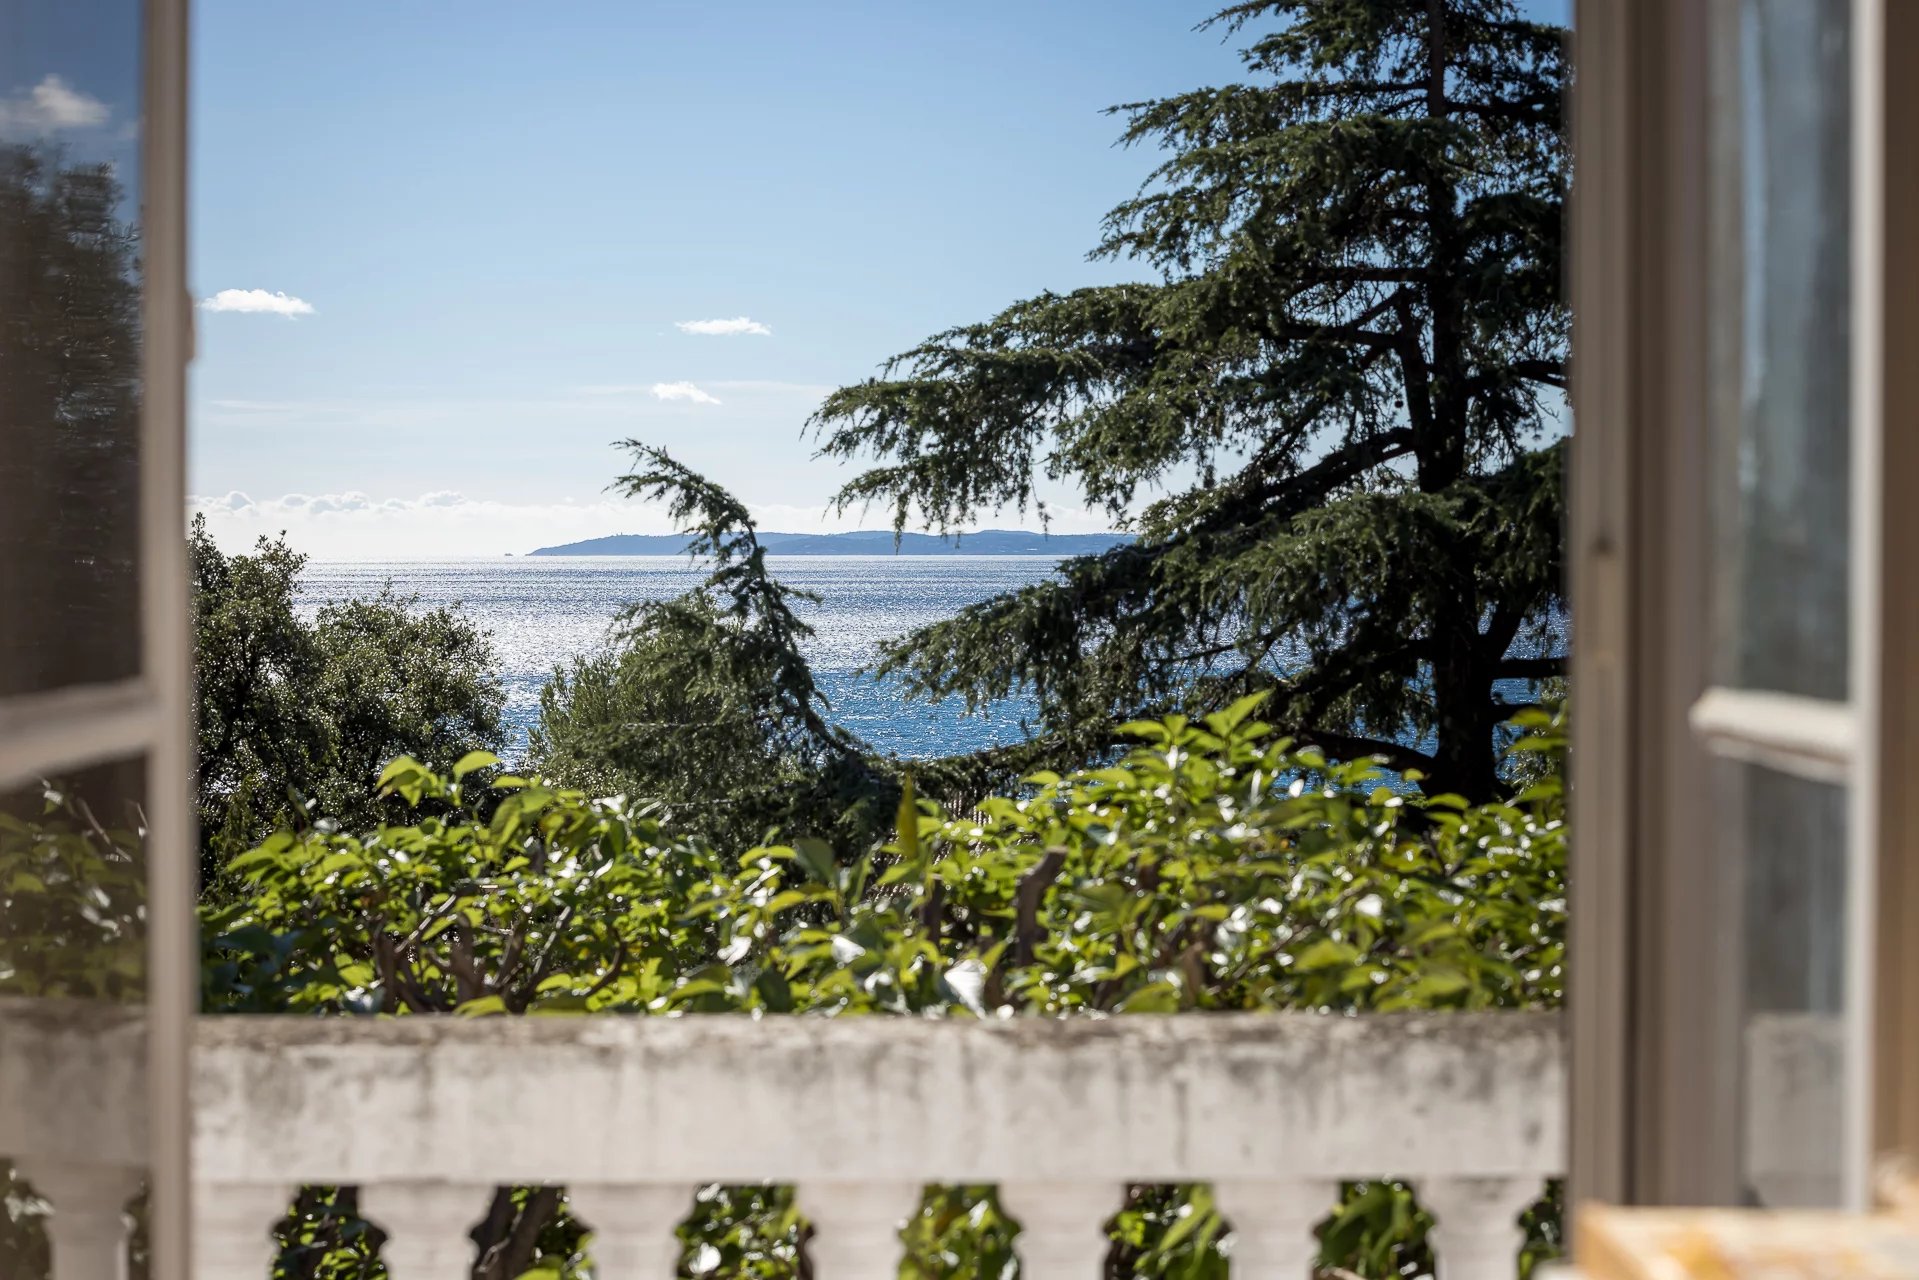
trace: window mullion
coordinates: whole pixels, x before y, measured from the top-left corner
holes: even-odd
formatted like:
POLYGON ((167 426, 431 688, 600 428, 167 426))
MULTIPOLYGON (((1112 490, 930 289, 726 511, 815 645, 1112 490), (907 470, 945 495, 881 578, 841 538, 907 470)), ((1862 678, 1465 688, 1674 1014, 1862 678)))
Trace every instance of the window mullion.
POLYGON ((1688 722, 1715 756, 1756 764, 1815 781, 1843 783, 1849 778, 1860 739, 1857 711, 1849 704, 1769 691, 1716 687, 1708 689, 1691 707, 1688 722))
POLYGON ((160 730, 161 705, 146 678, 68 687, 43 693, 16 696, 0 702, 0 789, 114 758, 141 754, 150 748, 160 730))

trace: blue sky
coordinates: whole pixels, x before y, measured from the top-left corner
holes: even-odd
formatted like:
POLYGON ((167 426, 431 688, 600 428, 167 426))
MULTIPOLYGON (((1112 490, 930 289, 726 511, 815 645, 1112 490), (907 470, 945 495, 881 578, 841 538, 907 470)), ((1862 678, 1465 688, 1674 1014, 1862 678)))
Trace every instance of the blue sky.
MULTIPOLYGON (((871 0, 565 3, 201 0, 195 6, 192 277, 203 306, 192 390, 192 488, 228 543, 278 528, 318 557, 493 555, 586 535, 665 529, 664 516, 602 492, 622 462, 609 443, 626 435, 652 440, 735 489, 771 528, 873 527, 882 517, 826 519, 823 508, 848 469, 814 459, 800 427, 821 394, 942 327, 984 317, 1018 297, 1128 276, 1134 268, 1084 261, 1105 210, 1137 187, 1154 156, 1112 146, 1119 125, 1101 107, 1235 78, 1238 56, 1218 33, 1192 30, 1214 6, 1177 0, 974 0, 958 6, 871 0), (699 334, 681 324, 744 319, 769 333, 699 334)), ((1056 496, 1063 529, 1105 526, 1056 496)))
MULTIPOLYGON (((1156 155, 1113 146, 1120 123, 1101 108, 1239 78, 1237 47, 1218 30, 1195 31, 1218 0, 976 0, 954 5, 896 0, 400 0, 199 0, 195 3, 192 278, 203 305, 190 405, 192 489, 219 537, 232 546, 277 529, 318 557, 491 556, 585 536, 666 529, 665 515, 604 493, 624 461, 610 444, 629 435, 658 444, 737 491, 771 529, 875 527, 884 513, 829 515, 828 499, 853 470, 816 458, 801 426, 821 396, 930 334, 1039 292, 1127 278, 1137 267, 1085 261, 1105 210, 1137 189, 1156 155)), ((1061 530, 1103 529, 1108 521, 1057 490, 1044 494, 1061 530)), ((1527 10, 1563 22, 1568 0, 1537 0, 1527 10)), ((1012 511, 988 523, 1035 523, 1012 511)))

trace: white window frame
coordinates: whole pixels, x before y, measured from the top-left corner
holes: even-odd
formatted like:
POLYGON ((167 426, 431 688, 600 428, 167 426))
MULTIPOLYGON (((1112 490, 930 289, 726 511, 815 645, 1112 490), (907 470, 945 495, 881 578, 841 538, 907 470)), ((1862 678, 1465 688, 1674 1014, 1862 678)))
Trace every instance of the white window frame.
POLYGON ((1883 220, 1884 0, 1851 0, 1851 224, 1849 236, 1849 405, 1848 688, 1845 702, 1721 685, 1708 686, 1689 707, 1688 720, 1707 751, 1720 759, 1759 764, 1780 773, 1846 788, 1846 886, 1843 1011, 1845 1077, 1840 1088, 1842 1199, 1851 1208, 1869 1204, 1872 1151, 1872 1025, 1878 818, 1878 709, 1880 683, 1880 616, 1882 436, 1883 220))
POLYGON ((189 1159, 188 1054, 198 995, 195 905, 196 856, 190 589, 186 539, 185 376, 192 345, 192 314, 186 279, 187 0, 144 0, 141 198, 143 285, 142 411, 139 435, 140 675, 0 700, 0 788, 106 761, 142 757, 145 762, 148 966, 146 991, 150 1136, 149 1215, 152 1273, 156 1280, 189 1280, 189 1159))
POLYGON ((1710 154, 1701 120, 1714 110, 1708 4, 1671 5, 1664 0, 1581 0, 1576 21, 1574 292, 1577 364, 1570 562, 1575 633, 1571 1019, 1573 1197, 1644 1203, 1724 1203, 1738 1194, 1738 955, 1699 924, 1724 916, 1711 871, 1710 761, 1732 759, 1848 788, 1843 1199, 1857 1208, 1869 1203, 1874 1162, 1889 1152, 1919 1153, 1919 825, 1919 786, 1900 786, 1919 766, 1919 593, 1905 561, 1919 554, 1919 439, 1881 426, 1919 417, 1919 253, 1886 228, 1910 228, 1919 212, 1910 148, 1919 141, 1919 89, 1903 71, 1919 48, 1919 7, 1852 0, 1851 453, 1848 694, 1843 703, 1709 684, 1704 426, 1710 419, 1705 354, 1710 154))

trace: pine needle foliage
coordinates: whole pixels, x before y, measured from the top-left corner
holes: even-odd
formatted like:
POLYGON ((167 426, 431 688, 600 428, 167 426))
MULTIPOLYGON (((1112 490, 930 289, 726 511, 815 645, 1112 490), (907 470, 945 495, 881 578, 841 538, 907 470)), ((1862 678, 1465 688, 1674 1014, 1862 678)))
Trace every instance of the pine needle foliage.
POLYGON ((1570 320, 1561 293, 1567 152, 1561 102, 1569 80, 1564 30, 1527 20, 1512 0, 1263 0, 1229 7, 1207 24, 1245 43, 1245 82, 1116 107, 1125 145, 1158 147, 1165 157, 1141 191, 1112 210, 1092 256, 1137 264, 1148 280, 1039 295, 937 335, 888 361, 879 377, 833 392, 812 420, 823 454, 866 464, 837 496, 841 507, 883 506, 895 523, 952 530, 1005 505, 1046 513, 1037 486, 1049 478, 1138 532, 1134 544, 1068 562, 1058 580, 996 597, 892 643, 878 665, 920 694, 985 704, 1019 690, 1037 698, 1044 730, 1084 753, 1111 740, 1111 726, 1145 713, 1212 711, 1253 690, 1278 688, 1277 723, 1333 757, 1381 756, 1444 790, 1482 799, 1498 793, 1497 732, 1533 681, 1561 670, 1561 431, 1570 320))
POLYGON ((827 718, 829 708, 801 646, 814 632, 798 611, 818 598, 773 576, 749 511, 729 492, 654 446, 627 440, 634 466, 611 487, 629 496, 664 503, 671 519, 689 534, 689 553, 708 570, 699 587, 676 597, 630 604, 616 624, 616 645, 556 669, 542 691, 540 720, 531 736, 529 757, 545 772, 600 793, 620 792, 649 805, 678 828, 722 843, 751 844, 773 830, 834 839, 851 849, 860 849, 889 828, 899 789, 862 741, 827 718))

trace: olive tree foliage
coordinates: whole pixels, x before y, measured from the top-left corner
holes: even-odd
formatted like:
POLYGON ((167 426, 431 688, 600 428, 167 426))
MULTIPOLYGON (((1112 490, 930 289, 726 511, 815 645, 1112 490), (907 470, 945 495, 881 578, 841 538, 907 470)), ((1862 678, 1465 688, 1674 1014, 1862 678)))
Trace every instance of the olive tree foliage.
POLYGON ((386 762, 400 753, 446 766, 473 750, 501 746, 503 697, 489 637, 454 608, 421 609, 416 600, 386 589, 372 598, 329 602, 309 621, 294 605, 306 559, 280 539, 261 538, 251 554, 224 554, 196 516, 190 532, 198 725, 198 808, 204 844, 203 880, 216 887, 224 856, 254 844, 308 807, 351 825, 369 825, 396 812, 371 783, 386 762))
POLYGON ((1245 81, 1118 107, 1125 144, 1158 147, 1165 157, 1141 192, 1112 210, 1093 256, 1137 264, 1149 279, 1037 296, 934 336, 889 361, 881 376, 831 394, 813 419, 825 455, 868 463, 839 493, 841 507, 881 504, 896 523, 956 529, 1007 504, 1028 508, 1045 476, 1137 531, 1135 543, 1067 562, 1060 579, 991 599, 893 642, 879 666, 923 694, 986 703, 1022 689, 1036 696, 1046 730, 1083 755, 1107 744, 1114 724, 1155 708, 1204 713, 1255 689, 1276 689, 1275 719, 1297 738, 1342 759, 1377 755, 1476 800, 1498 794, 1496 727, 1510 715, 1500 688, 1560 671, 1561 431, 1569 322, 1562 299, 1565 31, 1528 20, 1513 0, 1258 0, 1225 8, 1210 24, 1245 37, 1245 81))
MULTIPOLYGON (((851 862, 819 838, 730 851, 678 834, 624 802, 513 775, 477 785, 496 760, 477 752, 445 776, 403 757, 383 771, 382 790, 421 819, 355 831, 329 822, 281 832, 232 863, 245 895, 206 914, 208 1008, 338 1014, 698 1013, 723 1011, 970 1018, 1292 1008, 1340 1011, 1555 1006, 1561 997, 1564 953, 1564 813, 1557 768, 1507 802, 1472 806, 1456 795, 1417 796, 1387 786, 1372 764, 1341 764, 1275 735, 1251 696, 1197 723, 1178 718, 1126 726, 1135 747, 1114 767, 1033 777, 1026 793, 957 817, 907 791, 890 842, 851 862)), ((782 1189, 705 1188, 681 1232, 694 1273, 796 1276, 803 1209, 782 1189)), ((1204 1189, 1137 1187, 1114 1224, 1110 1274, 1224 1278, 1220 1221, 1204 1189)), ((578 1275, 589 1245, 554 1187, 501 1190, 479 1233, 479 1280, 578 1275)), ((915 1276, 1002 1274, 1015 1236, 985 1187, 935 1189, 906 1233, 908 1271, 915 1276)), ((1356 1186, 1324 1230, 1326 1259, 1377 1276, 1427 1266, 1423 1214, 1405 1187, 1383 1181, 1356 1186)), ((283 1276, 370 1276, 377 1240, 340 1191, 310 1189, 283 1224, 283 1276)), ((1559 721, 1533 713, 1518 749, 1554 761, 1564 745, 1559 721)), ((1530 1218, 1534 1255, 1557 1247, 1549 1205, 1530 1218)))

